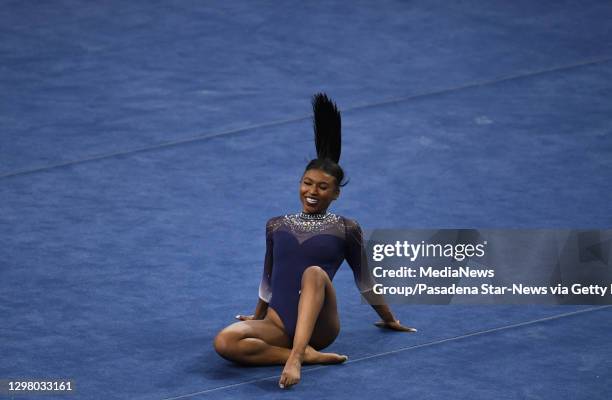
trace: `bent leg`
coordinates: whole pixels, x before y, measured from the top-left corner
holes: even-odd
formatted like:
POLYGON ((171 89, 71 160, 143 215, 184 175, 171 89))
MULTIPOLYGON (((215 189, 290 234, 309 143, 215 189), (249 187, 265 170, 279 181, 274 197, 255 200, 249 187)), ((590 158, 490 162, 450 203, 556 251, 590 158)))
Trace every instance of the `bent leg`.
MULTIPOLYGON (((317 266, 311 266, 305 270, 302 276, 301 294, 298 309, 298 317, 292 350, 279 381, 280 387, 286 387, 299 383, 301 364, 305 361, 305 357, 309 343, 316 349, 324 348, 333 342, 338 335, 340 327, 338 318, 335 291, 327 273, 321 268, 317 266)), ((327 353, 328 362, 340 363, 347 360, 347 357, 331 353, 327 353)))
POLYGON ((331 344, 339 334, 340 328, 335 290, 329 277, 323 269, 317 266, 313 266, 306 269, 303 274, 300 300, 298 308, 298 317, 293 344, 293 352, 303 352, 308 343, 317 350, 323 349, 331 344))
POLYGON ((284 364, 287 360, 290 354, 291 341, 282 328, 277 325, 271 320, 267 318, 263 320, 254 320, 237 322, 223 329, 217 336, 214 341, 214 345, 215 349, 219 355, 228 360, 247 365, 259 365, 284 364))
MULTIPOLYGON (((216 337, 214 341, 214 346, 217 353, 227 360, 247 365, 258 365, 285 364, 291 355, 291 340, 285 333, 282 321, 274 309, 269 307, 265 320, 254 320, 237 322, 223 329, 216 337)), ((339 355, 330 353, 321 353, 307 345, 303 362, 307 364, 325 364, 341 362, 339 355)))

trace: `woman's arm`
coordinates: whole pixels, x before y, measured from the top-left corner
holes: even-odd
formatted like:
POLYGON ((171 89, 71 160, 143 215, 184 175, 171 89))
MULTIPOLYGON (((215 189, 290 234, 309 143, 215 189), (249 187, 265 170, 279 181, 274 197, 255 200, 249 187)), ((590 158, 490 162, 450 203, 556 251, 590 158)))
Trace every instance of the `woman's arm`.
POLYGON ((347 247, 345 257, 353 271, 355 282, 359 289, 361 294, 382 319, 374 325, 399 331, 416 332, 416 329, 408 327, 402 326, 399 321, 394 316, 382 295, 375 294, 372 289, 375 283, 376 283, 367 266, 367 257, 363 243, 362 230, 356 221, 346 220, 346 237, 347 247))
POLYGON ((250 315, 242 315, 240 314, 235 316, 235 318, 242 321, 253 320, 260 320, 264 319, 267 313, 268 305, 268 303, 264 301, 260 298, 258 301, 254 314, 250 315))
POLYGON ((371 304, 371 306, 377 313, 380 317, 383 322, 387 322, 389 323, 397 321, 388 305, 384 304, 371 304))
POLYGON ((236 315, 235 319, 243 320, 264 319, 267 313, 268 305, 272 295, 272 289, 271 285, 273 245, 272 236, 274 218, 268 221, 266 225, 266 250, 262 278, 259 287, 259 298, 253 315, 246 316, 244 315, 236 315))
POLYGON ((401 325, 400 321, 395 318, 389 306, 385 302, 384 297, 370 291, 366 293, 362 293, 363 296, 380 317, 381 321, 376 322, 375 325, 382 328, 388 328, 394 330, 409 332, 414 332, 418 331, 414 328, 401 325))
POLYGON ((268 305, 269 304, 265 302, 260 298, 257 303, 253 318, 257 320, 264 319, 267 313, 268 305))
POLYGON ((386 328, 399 331, 410 332, 417 332, 416 328, 409 327, 401 325, 400 321, 395 318, 387 304, 382 304, 378 305, 374 304, 370 304, 379 315, 383 321, 376 322, 375 325, 382 328, 386 328))
POLYGON ((262 278, 259 288, 259 297, 253 317, 253 319, 264 319, 266 315, 268 307, 272 294, 272 287, 271 283, 273 262, 273 233, 274 217, 266 222, 266 248, 262 278))

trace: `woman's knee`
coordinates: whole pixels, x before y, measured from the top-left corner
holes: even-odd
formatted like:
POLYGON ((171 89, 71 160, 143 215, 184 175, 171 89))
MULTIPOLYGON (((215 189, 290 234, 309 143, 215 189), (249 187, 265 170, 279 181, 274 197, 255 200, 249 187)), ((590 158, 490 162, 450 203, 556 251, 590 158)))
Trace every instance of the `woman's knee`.
POLYGON ((310 266, 304 270, 302 277, 302 287, 306 282, 310 282, 318 284, 320 286, 324 286, 329 279, 326 271, 318 266, 310 266))
POLYGON ((233 330, 226 328, 219 333, 215 338, 213 344, 216 352, 221 356, 227 359, 232 359, 235 355, 235 351, 237 347, 239 341, 242 337, 239 333, 233 330))

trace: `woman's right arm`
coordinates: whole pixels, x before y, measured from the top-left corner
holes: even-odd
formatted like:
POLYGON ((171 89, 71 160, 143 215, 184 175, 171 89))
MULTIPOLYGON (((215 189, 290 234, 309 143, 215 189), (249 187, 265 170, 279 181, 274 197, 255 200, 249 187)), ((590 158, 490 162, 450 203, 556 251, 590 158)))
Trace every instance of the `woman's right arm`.
POLYGON ((266 315, 268 307, 272 294, 271 280, 273 260, 272 261, 273 249, 272 233, 273 229, 272 224, 272 220, 269 220, 266 225, 266 250, 262 278, 259 287, 259 298, 253 316, 243 316, 239 315, 235 317, 241 320, 264 319, 266 315))
POLYGON ((266 315, 268 307, 268 303, 267 303, 261 299, 258 299, 258 302, 254 313, 253 318, 257 320, 264 319, 266 315))

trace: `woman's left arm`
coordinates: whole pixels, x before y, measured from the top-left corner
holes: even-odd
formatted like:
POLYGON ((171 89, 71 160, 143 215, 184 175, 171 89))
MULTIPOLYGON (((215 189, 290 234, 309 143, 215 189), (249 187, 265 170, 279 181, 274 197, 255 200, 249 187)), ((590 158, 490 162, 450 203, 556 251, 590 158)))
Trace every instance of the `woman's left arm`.
POLYGON ((373 292, 373 287, 376 282, 373 277, 367 266, 367 257, 363 243, 363 236, 362 231, 359 225, 356 221, 345 219, 346 233, 346 252, 345 257, 349 265, 353 271, 355 282, 361 294, 368 302, 382 319, 374 324, 379 327, 398 331, 411 332, 417 332, 415 328, 404 326, 394 316, 383 296, 373 292))
POLYGON ((417 332, 416 328, 401 325, 400 321, 395 318, 392 313, 388 305, 384 304, 371 304, 371 305, 381 318, 381 321, 376 322, 375 325, 379 327, 393 330, 409 332, 417 332))

